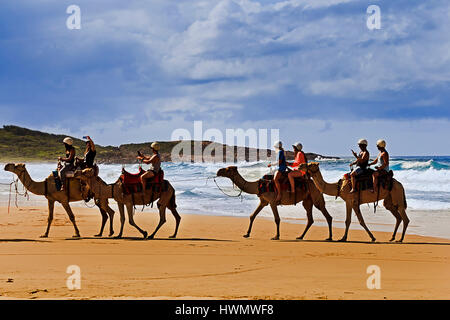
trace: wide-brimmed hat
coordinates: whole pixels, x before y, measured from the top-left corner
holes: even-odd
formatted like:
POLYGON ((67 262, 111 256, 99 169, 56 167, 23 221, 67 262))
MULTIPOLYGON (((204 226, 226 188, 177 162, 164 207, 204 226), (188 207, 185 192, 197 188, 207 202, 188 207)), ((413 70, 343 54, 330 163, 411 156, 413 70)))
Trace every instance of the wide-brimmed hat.
POLYGON ((63 143, 66 143, 68 145, 73 145, 73 139, 69 137, 67 137, 63 139, 63 143))
POLYGON ((292 145, 293 147, 299 151, 301 151, 303 147, 301 143, 300 142, 296 142, 296 143, 292 145))

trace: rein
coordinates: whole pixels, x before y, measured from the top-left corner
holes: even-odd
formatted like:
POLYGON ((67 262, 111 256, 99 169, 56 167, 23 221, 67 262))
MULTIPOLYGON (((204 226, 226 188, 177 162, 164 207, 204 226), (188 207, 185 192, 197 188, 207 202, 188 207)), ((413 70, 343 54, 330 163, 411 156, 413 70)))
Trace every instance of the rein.
MULTIPOLYGON (((215 177, 213 177, 213 179, 218 189, 225 195, 229 197, 236 198, 240 197, 241 198, 241 202, 243 201, 242 192, 243 194, 243 189, 239 188, 239 193, 236 195, 231 195, 226 193, 218 184, 216 180, 217 176, 215 177)), ((233 189, 235 189, 236 184, 234 183, 235 173, 233 173, 233 175, 231 178, 231 179, 233 183, 233 189)), ((243 187, 244 189, 247 182, 247 181, 244 181, 244 185, 243 187)))

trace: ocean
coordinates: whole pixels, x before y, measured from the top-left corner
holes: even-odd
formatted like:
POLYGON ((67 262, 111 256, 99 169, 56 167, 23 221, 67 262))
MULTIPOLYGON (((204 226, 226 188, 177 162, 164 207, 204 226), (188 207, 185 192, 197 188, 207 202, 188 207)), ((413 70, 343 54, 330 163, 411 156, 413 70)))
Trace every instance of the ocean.
MULTIPOLYGON (((408 205, 407 213, 411 221, 408 233, 446 238, 450 239, 450 157, 439 156, 431 157, 414 157, 391 157, 391 168, 396 179, 402 183, 405 188, 408 205)), ((230 180, 223 178, 213 178, 218 169, 232 164, 216 163, 163 163, 162 167, 165 172, 165 178, 170 181, 176 190, 177 202, 180 214, 189 213, 208 215, 248 217, 258 205, 258 198, 254 195, 242 194, 242 197, 229 197, 239 195, 239 190, 234 189, 230 180)), ((361 206, 364 218, 370 229, 376 231, 392 231, 396 220, 389 211, 385 211, 380 200, 380 205, 375 214, 372 205, 365 204, 361 206)), ((348 171, 351 157, 337 160, 318 160, 325 180, 329 182, 336 182, 348 171)), ((255 181, 270 171, 265 162, 245 163, 236 163, 241 174, 248 180, 255 181)), ((334 217, 334 226, 343 227, 345 218, 345 204, 341 199, 325 196, 328 211, 334 217)), ((295 206, 282 206, 279 211, 282 219, 295 223, 305 223, 306 215, 302 205, 295 206)), ((48 163, 28 163, 27 169, 34 180, 39 181, 47 177, 57 165, 48 163)), ((14 174, 0 170, 0 206, 8 206, 9 186, 4 184, 11 183, 14 174)), ((109 183, 115 182, 121 173, 122 165, 100 164, 100 177, 109 183)), ((45 197, 30 195, 29 199, 18 197, 17 206, 46 206, 45 197)), ((326 225, 325 220, 318 209, 314 209, 315 225, 326 225)), ((130 172, 137 172, 139 164, 129 164, 124 167, 130 172)), ((267 206, 259 216, 272 217, 271 209, 267 206)), ((362 229, 354 215, 351 229, 362 229)), ((145 208, 144 213, 140 213, 142 208, 137 208, 136 214, 143 214, 154 209, 145 208)), ((248 225, 243 223, 242 230, 235 231, 243 233, 248 225)), ((84 202, 73 203, 73 206, 85 206, 84 202)), ((11 205, 15 205, 15 197, 13 193, 11 205)), ((303 227, 299 227, 299 234, 303 227)), ((23 188, 20 184, 19 191, 23 188)), ((92 202, 86 205, 92 206, 92 202)))

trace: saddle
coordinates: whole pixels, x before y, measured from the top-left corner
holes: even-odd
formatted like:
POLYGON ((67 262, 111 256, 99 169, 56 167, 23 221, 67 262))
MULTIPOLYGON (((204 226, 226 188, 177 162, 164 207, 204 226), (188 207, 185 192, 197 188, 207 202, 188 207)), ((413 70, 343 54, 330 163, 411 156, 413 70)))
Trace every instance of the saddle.
MULTIPOLYGON (((375 170, 369 168, 365 170, 360 174, 355 177, 356 186, 355 190, 359 191, 370 190, 374 189, 373 180, 373 174, 375 170)), ((388 172, 384 171, 380 171, 379 170, 380 174, 378 178, 378 183, 381 187, 390 191, 392 190, 393 180, 393 171, 391 170, 388 172)), ((349 180, 351 186, 350 172, 344 175, 345 180, 349 180)))
MULTIPOLYGON (((85 202, 89 202, 94 196, 93 192, 89 189, 88 185, 83 181, 79 179, 81 186, 81 190, 80 190, 83 198, 85 202)), ((78 170, 82 170, 86 168, 86 166, 84 165, 79 165, 75 167, 73 171, 68 171, 66 174, 66 187, 68 194, 71 184, 73 184, 74 176, 74 171, 75 171, 78 170)), ((52 173, 54 178, 55 184, 57 191, 61 191, 62 184, 61 180, 59 176, 59 170, 60 169, 52 171, 52 173)), ((93 167, 94 171, 94 175, 97 177, 99 173, 99 168, 97 164, 95 163, 93 167)))
MULTIPOLYGON (((274 192, 275 190, 274 175, 264 175, 263 178, 258 181, 258 195, 259 195, 265 192, 274 192)), ((305 175, 304 177, 295 178, 294 181, 295 185, 295 189, 301 189, 305 191, 307 190, 307 184, 308 180, 305 175)), ((284 191, 290 190, 290 185, 287 172, 284 172, 280 181, 281 190, 284 191)))
MULTIPOLYGON (((139 173, 130 173, 123 169, 120 178, 119 178, 122 184, 123 188, 123 194, 132 194, 142 192, 142 184, 140 178, 146 171, 139 167, 139 173)), ((164 171, 160 169, 158 173, 156 173, 154 177, 146 180, 146 184, 145 189, 147 190, 152 189, 153 192, 167 191, 168 187, 167 181, 164 180, 164 171)))

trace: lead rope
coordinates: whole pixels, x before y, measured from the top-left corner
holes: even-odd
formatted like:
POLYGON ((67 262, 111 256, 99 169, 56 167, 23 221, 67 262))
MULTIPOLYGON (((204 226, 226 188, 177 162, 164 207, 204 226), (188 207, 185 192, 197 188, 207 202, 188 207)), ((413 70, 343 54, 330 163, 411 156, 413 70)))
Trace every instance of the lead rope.
MULTIPOLYGON (((231 197, 235 198, 240 197, 242 203, 243 199, 242 194, 243 190, 242 189, 238 189, 240 190, 238 195, 231 195, 226 193, 218 184, 216 180, 216 177, 213 178, 213 179, 218 189, 225 195, 229 197, 231 197)), ((235 185, 233 182, 233 190, 235 185)))

